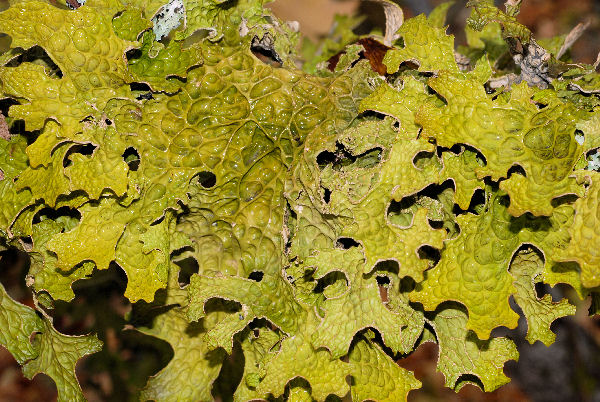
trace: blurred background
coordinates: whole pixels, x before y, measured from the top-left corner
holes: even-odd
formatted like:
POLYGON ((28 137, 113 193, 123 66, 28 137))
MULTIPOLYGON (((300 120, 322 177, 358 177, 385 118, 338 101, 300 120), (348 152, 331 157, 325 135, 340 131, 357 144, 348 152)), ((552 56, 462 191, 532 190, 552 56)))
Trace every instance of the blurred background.
MULTIPOLYGON (((572 49, 573 60, 593 64, 600 49, 600 0, 523 0, 519 21, 529 27, 537 38, 550 37, 567 33, 579 23, 590 20, 591 24, 587 31, 572 49)), ((367 15, 367 24, 383 27, 385 25, 383 12, 380 6, 369 1, 353 0, 277 0, 269 6, 282 20, 295 20, 299 22, 301 32, 311 40, 316 40, 327 34, 331 27, 335 14, 367 15)), ((468 0, 455 0, 448 17, 449 32, 455 34, 457 44, 464 44, 463 28, 470 11, 464 7, 468 0)), ((393 0, 402 6, 406 18, 423 13, 427 14, 437 5, 446 0, 393 0)), ((505 0, 495 0, 496 6, 502 6, 505 0)))
MULTIPOLYGON (((579 306, 578 315, 558 320, 551 327, 557 335, 556 343, 549 348, 539 343, 530 346, 525 339, 526 323, 522 322, 516 331, 497 330, 494 335, 510 336, 516 343, 521 356, 519 362, 509 362, 504 367, 505 373, 512 379, 511 383, 492 393, 484 393, 474 386, 468 384, 458 393, 444 387, 444 377, 436 372, 437 346, 430 343, 421 346, 407 358, 397 363, 412 371, 423 384, 423 389, 409 393, 409 401, 538 401, 542 402, 565 401, 600 401, 600 318, 587 317, 588 301, 579 301, 570 289, 558 286, 553 289, 539 288, 540 295, 549 291, 556 300, 566 297, 579 306)), ((101 352, 80 361, 77 368, 78 377, 88 401, 133 401, 149 376, 157 373, 171 359, 172 351, 168 344, 128 328, 124 318, 132 307, 123 295, 127 279, 120 269, 112 267, 106 271, 96 272, 92 279, 74 284, 76 299, 70 303, 56 303, 55 326, 63 333, 73 335, 95 332, 105 345, 101 352)), ((590 27, 571 50, 574 61, 594 63, 600 49, 600 0, 524 0, 519 20, 532 29, 538 39, 567 33, 580 22, 590 21, 590 27)), ((336 14, 358 14, 367 16, 366 24, 384 26, 383 13, 378 6, 357 0, 279 0, 270 6, 281 19, 299 21, 302 33, 314 42, 328 33, 336 14)), ((6 350, 0 346, 0 402, 56 401, 56 389, 51 380, 42 374, 29 381, 22 376, 20 367, 6 350)), ((31 306, 33 302, 23 280, 28 268, 26 257, 14 251, 0 253, 0 281, 14 299, 31 306)), ((450 9, 448 22, 458 44, 464 43, 462 32, 468 12, 460 0, 450 9)), ((442 1, 436 0, 396 0, 404 9, 406 17, 429 11, 442 1)))

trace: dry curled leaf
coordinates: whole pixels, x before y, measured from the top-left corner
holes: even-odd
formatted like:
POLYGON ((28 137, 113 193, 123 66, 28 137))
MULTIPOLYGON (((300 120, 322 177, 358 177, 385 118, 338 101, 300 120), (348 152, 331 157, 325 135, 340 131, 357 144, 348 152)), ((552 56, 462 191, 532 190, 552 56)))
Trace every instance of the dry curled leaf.
POLYGON ((563 44, 556 55, 557 60, 561 58, 567 51, 581 36, 591 23, 591 21, 587 21, 579 24, 571 30, 565 39, 563 44))
POLYGON ((398 38, 397 31, 402 25, 404 21, 404 15, 401 7, 397 4, 390 0, 369 0, 367 1, 375 2, 379 4, 383 7, 385 15, 386 21, 386 27, 385 32, 384 45, 391 46, 394 41, 398 38))

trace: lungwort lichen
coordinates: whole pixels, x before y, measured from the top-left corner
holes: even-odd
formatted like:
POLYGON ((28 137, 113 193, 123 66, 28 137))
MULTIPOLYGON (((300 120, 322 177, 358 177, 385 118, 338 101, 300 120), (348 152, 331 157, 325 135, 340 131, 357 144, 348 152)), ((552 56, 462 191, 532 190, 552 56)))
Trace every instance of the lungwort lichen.
POLYGON ((142 400, 212 400, 228 386, 236 402, 284 397, 291 401, 351 396, 352 400, 400 401, 421 382, 395 362, 428 341, 439 344, 438 368, 449 387, 457 390, 470 381, 490 392, 509 381, 502 371, 505 362, 519 357, 510 338, 490 336, 497 327, 516 328, 520 312, 527 319, 527 341, 553 343, 552 321, 576 312, 572 304, 536 294, 536 283, 571 285, 582 299, 600 286, 600 173, 590 170, 600 141, 600 79, 594 66, 574 63, 567 52, 574 35, 539 41, 515 19, 520 2, 509 2, 506 13, 487 0, 471 0, 465 45, 457 48, 444 23, 449 4, 405 21, 396 5, 382 0, 388 19, 387 32, 360 36, 351 31, 359 20, 340 17, 332 39, 299 47, 297 24, 281 22, 260 0, 186 0, 180 1, 86 0, 60 8, 54 1, 10 0, 10 7, 0 14, 0 30, 10 41, 0 59, 0 82, 4 108, 0 136, 0 236, 3 248, 19 248, 31 257, 27 281, 36 301, 36 310, 16 302, 0 287, 0 342, 13 354, 29 378, 43 371, 57 383, 60 402, 84 399, 73 369, 78 359, 102 348, 95 335, 73 337, 57 333, 51 322, 53 300, 73 300, 72 284, 116 264, 127 276, 126 298, 160 307, 150 326, 137 329, 170 343, 174 353, 168 365, 149 381, 141 393, 142 400), (179 283, 180 262, 192 259, 200 266, 188 285, 179 283), (243 373, 240 380, 225 384, 233 367, 243 373))

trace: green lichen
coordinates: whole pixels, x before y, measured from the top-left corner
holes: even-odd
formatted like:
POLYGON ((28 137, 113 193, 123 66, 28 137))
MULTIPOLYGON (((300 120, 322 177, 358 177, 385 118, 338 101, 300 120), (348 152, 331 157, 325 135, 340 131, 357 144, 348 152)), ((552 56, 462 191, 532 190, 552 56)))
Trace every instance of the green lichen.
MULTIPOLYGON (((598 217, 599 183, 593 151, 600 147, 599 117, 600 79, 593 66, 577 65, 553 56, 563 39, 536 43, 528 29, 516 21, 520 2, 513 2, 504 13, 488 1, 472 1, 466 46, 457 49, 443 25, 449 4, 404 22, 395 32, 385 32, 392 48, 378 60, 351 30, 360 20, 339 18, 333 40, 305 44, 301 56, 294 27, 273 16, 262 0, 189 0, 168 3, 178 9, 162 17, 164 2, 89 0, 75 11, 55 6, 54 2, 15 0, 0 16, 0 31, 12 40, 0 67, 1 97, 13 99, 6 118, 11 134, 0 136, 0 236, 3 246, 22 249, 31 257, 27 283, 39 303, 50 308, 52 300, 73 300, 72 284, 114 264, 127 274, 125 296, 133 303, 143 300, 157 309, 140 331, 172 344, 173 359, 140 391, 142 400, 213 400, 225 389, 237 401, 285 397, 291 401, 350 396, 354 400, 401 401, 421 383, 394 359, 413 352, 421 340, 440 344, 438 367, 450 388, 461 389, 465 374, 489 392, 509 381, 502 371, 505 361, 519 358, 513 341, 491 335, 496 327, 516 328, 521 311, 528 323, 527 341, 553 343, 552 321, 576 313, 569 301, 537 296, 535 283, 568 283, 584 298, 600 285, 598 217), (188 286, 178 284, 179 264, 192 258, 200 267, 188 286), (385 78, 374 71, 378 62, 388 70, 385 78), (509 62, 496 70, 499 58, 509 62), (236 364, 239 375, 228 375, 236 364)), ((78 359, 101 348, 96 336, 71 337, 58 333, 50 323, 51 311, 17 304, 0 286, 0 341, 23 366, 26 377, 43 371, 56 381, 60 400, 83 399, 73 368, 78 359)))

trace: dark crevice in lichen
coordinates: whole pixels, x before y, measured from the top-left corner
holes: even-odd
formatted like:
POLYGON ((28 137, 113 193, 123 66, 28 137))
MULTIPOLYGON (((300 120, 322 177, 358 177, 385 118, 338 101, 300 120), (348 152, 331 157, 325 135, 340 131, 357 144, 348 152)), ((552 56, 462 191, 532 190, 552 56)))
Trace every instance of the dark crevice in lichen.
POLYGON ((480 378, 475 375, 471 374, 463 374, 456 380, 455 385, 455 389, 460 389, 463 385, 470 384, 474 384, 481 388, 482 389, 484 388, 483 383, 480 379, 480 378))
POLYGON ((141 49, 136 48, 134 49, 130 49, 126 51, 125 56, 129 64, 132 60, 133 60, 141 58, 143 55, 143 53, 141 49))
POLYGON ((440 250, 437 249, 428 245, 424 245, 419 247, 417 251, 420 258, 431 261, 430 268, 435 266, 440 261, 441 257, 440 250))
POLYGON ((423 169, 426 166, 434 161, 434 158, 438 158, 435 152, 425 151, 419 151, 415 156, 412 161, 413 165, 419 169, 423 169))
POLYGON ((461 143, 458 143, 449 148, 438 146, 437 149, 437 155, 441 158, 444 152, 450 152, 456 155, 460 155, 464 152, 471 152, 475 154, 475 158, 480 166, 487 166, 487 161, 485 157, 479 150, 474 147, 470 145, 461 143))
POLYGON ((130 89, 135 96, 137 100, 146 100, 153 99, 152 89, 147 83, 139 82, 134 82, 129 84, 130 89))
POLYGON ((195 177, 191 179, 192 184, 195 180, 201 186, 206 189, 209 189, 215 186, 216 184, 217 179, 215 174, 211 172, 207 171, 203 171, 193 176, 195 177))
POLYGON ((286 199, 286 207, 284 212, 283 233, 283 238, 285 242, 284 247, 284 253, 289 256, 291 250, 293 238, 294 238, 297 222, 297 214, 292 208, 288 201, 286 199))
POLYGON ((331 196, 332 191, 328 188, 323 188, 323 201, 327 204, 329 204, 331 196))
POLYGON ((199 272, 199 265, 196 259, 192 257, 188 257, 181 260, 175 262, 179 269, 178 281, 179 285, 183 287, 190 284, 191 276, 199 272))
POLYGON ((576 202, 579 197, 578 195, 574 194, 566 194, 559 197, 557 197, 551 200, 551 204, 553 208, 556 208, 562 205, 566 204, 571 205, 576 202))
POLYGON ((360 243, 353 239, 348 237, 341 237, 336 240, 336 247, 338 248, 347 249, 345 250, 355 247, 360 247, 360 243))
POLYGON ((347 288, 349 285, 348 279, 345 274, 340 271, 333 271, 328 273, 324 276, 322 278, 318 279, 316 285, 313 290, 313 293, 323 293, 327 287, 332 285, 338 282, 343 282, 347 288))
POLYGON ((26 50, 19 48, 12 51, 20 53, 15 53, 15 57, 10 60, 6 65, 6 67, 17 67, 24 63, 34 63, 43 65, 47 74, 51 77, 58 78, 63 78, 63 72, 48 54, 45 49, 38 45, 36 45, 26 50))
POLYGON ((96 146, 92 144, 88 143, 89 144, 77 144, 71 147, 67 152, 63 160, 63 167, 69 167, 72 163, 70 156, 74 154, 79 154, 89 156, 93 154, 96 148, 96 146))
POLYGON ((514 164, 516 165, 511 166, 507 173, 507 178, 511 176, 513 174, 517 174, 527 177, 527 174, 524 168, 520 165, 514 164))
MULTIPOLYGON (((404 197, 400 201, 392 200, 387 211, 388 220, 393 224, 403 228, 410 227, 415 212, 420 208, 426 208, 431 209, 434 204, 441 212, 443 209, 443 205, 440 199, 442 193, 449 189, 453 189, 454 184, 451 180, 447 180, 441 184, 432 183, 417 193, 404 197)), ((429 219, 432 221, 438 222, 437 220, 429 219)))
POLYGON ((346 149, 343 144, 336 143, 336 151, 323 151, 317 155, 317 163, 319 168, 323 169, 328 165, 332 165, 333 170, 339 170, 346 166, 353 165, 359 168, 371 168, 378 164, 381 160, 383 150, 379 147, 372 148, 360 154, 356 155, 353 154, 346 149))
POLYGON ((71 208, 67 206, 63 206, 56 209, 49 207, 45 207, 39 210, 34 216, 32 220, 32 224, 36 224, 46 219, 56 220, 62 217, 62 218, 67 217, 79 221, 81 218, 81 214, 79 210, 75 208, 71 208))
POLYGON ((233 345, 232 353, 225 358, 217 379, 214 382, 212 386, 212 395, 217 397, 213 400, 233 401, 233 395, 235 390, 243 379, 243 376, 245 364, 245 359, 243 351, 239 342, 235 341, 233 345))
POLYGON ((456 204, 454 204, 453 209, 453 213, 458 216, 463 214, 470 213, 476 215, 480 215, 485 207, 487 201, 486 194, 485 190, 480 188, 475 190, 471 197, 470 203, 467 209, 463 210, 456 204))
POLYGON ((126 162, 128 166, 130 171, 137 171, 139 168, 141 160, 140 157, 139 152, 133 147, 127 147, 122 156, 124 161, 126 162))
POLYGON ((276 51, 274 47, 275 39, 269 33, 265 33, 261 38, 254 36, 250 47, 251 51, 258 59, 264 63, 274 67, 282 67, 283 63, 281 58, 276 51))
POLYGON ((253 271, 247 278, 256 282, 261 282, 264 276, 264 273, 261 271, 253 271))

